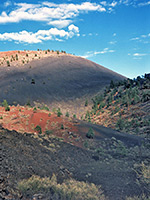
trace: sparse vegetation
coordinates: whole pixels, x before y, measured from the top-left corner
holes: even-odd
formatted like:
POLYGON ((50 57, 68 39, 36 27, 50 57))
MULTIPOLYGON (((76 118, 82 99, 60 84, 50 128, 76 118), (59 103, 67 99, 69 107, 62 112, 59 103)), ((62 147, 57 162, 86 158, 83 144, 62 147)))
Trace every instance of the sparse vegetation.
POLYGON ((123 81, 115 82, 111 81, 109 87, 106 87, 106 88, 103 94, 99 95, 92 99, 93 103, 92 112, 87 112, 85 116, 85 119, 90 122, 95 122, 113 128, 115 128, 120 131, 124 131, 128 133, 142 134, 144 133, 144 128, 147 133, 147 129, 143 123, 146 119, 146 121, 150 121, 150 115, 148 114, 144 114, 141 110, 141 113, 139 109, 143 106, 142 102, 147 102, 147 105, 150 99, 150 74, 145 74, 144 76, 131 80, 132 79, 127 79, 123 81))
POLYGON ((58 185, 56 176, 53 173, 53 175, 50 179, 49 177, 41 178, 38 176, 33 175, 33 176, 26 180, 23 180, 18 183, 18 188, 22 193, 23 195, 27 195, 27 194, 31 196, 36 193, 43 192, 46 194, 55 196, 62 200, 68 199, 69 200, 94 200, 105 200, 105 198, 103 194, 102 193, 100 186, 96 186, 95 184, 91 183, 82 182, 71 179, 70 180, 66 180, 61 184, 59 184, 58 185), (50 190, 53 193, 51 194, 50 194, 50 190))

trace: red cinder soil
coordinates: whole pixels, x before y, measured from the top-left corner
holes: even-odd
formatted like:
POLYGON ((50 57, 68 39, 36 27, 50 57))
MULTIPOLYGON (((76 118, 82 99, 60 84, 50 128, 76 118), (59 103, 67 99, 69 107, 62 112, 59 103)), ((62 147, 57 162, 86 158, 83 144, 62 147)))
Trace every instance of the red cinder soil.
POLYGON ((57 115, 48 111, 37 109, 35 112, 34 108, 19 106, 11 106, 9 111, 5 111, 4 107, 0 107, 0 124, 5 128, 9 130, 15 130, 22 133, 27 132, 27 133, 36 134, 40 134, 35 130, 36 126, 40 126, 42 131, 42 134, 46 134, 46 130, 52 131, 51 132, 51 137, 55 137, 62 138, 64 142, 67 142, 77 146, 82 146, 83 139, 81 137, 76 126, 75 125, 72 120, 64 117, 57 117, 57 115))

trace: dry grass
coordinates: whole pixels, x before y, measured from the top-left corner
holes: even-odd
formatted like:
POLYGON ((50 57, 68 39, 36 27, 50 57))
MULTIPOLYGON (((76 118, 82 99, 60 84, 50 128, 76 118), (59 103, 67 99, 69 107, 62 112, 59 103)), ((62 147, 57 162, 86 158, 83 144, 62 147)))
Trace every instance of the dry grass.
POLYGON ((72 179, 64 181, 62 184, 59 184, 58 185, 56 176, 53 173, 53 175, 50 179, 49 177, 41 178, 38 176, 33 175, 33 176, 28 179, 25 179, 18 183, 18 188, 22 193, 22 194, 26 196, 27 194, 29 195, 33 195, 38 192, 42 192, 45 194, 51 194, 48 192, 52 191, 55 195, 59 196, 60 199, 65 200, 90 200, 106 200, 106 199, 102 193, 100 186, 96 186, 95 184, 91 183, 91 184, 84 182, 77 181, 72 179))

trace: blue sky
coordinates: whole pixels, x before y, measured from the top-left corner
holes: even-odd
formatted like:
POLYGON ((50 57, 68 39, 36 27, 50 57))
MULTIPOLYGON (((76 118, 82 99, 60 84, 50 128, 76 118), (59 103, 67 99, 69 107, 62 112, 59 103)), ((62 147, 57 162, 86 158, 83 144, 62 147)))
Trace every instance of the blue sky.
POLYGON ((106 1, 96 0, 87 1, 71 0, 54 1, 16 0, 8 0, 6 1, 2 0, 0 3, 0 51, 19 50, 30 50, 43 49, 64 50, 69 53, 84 57, 108 68, 130 78, 132 78, 145 73, 150 73, 150 0, 110 0, 106 1))

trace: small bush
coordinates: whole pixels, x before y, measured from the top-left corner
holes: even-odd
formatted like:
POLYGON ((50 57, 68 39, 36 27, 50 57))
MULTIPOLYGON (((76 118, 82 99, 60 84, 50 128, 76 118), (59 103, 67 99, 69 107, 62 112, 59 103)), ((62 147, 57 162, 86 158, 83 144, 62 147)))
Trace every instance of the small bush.
POLYGON ((8 105, 6 108, 5 106, 5 111, 10 111, 10 107, 8 105))
POLYGON ((31 107, 31 104, 29 99, 26 104, 27 106, 31 107))
POLYGON ((33 110, 35 113, 37 110, 37 108, 35 106, 33 110))
POLYGON ((116 126, 116 128, 120 130, 123 130, 124 126, 124 122, 121 118, 117 121, 116 126))
POLYGON ((86 98, 85 103, 85 107, 89 106, 88 105, 88 100, 86 98))
POLYGON ((74 120, 75 119, 77 118, 75 113, 73 116, 74 120))
POLYGON ((90 127, 87 134, 86 133, 86 137, 90 139, 94 138, 94 132, 92 128, 90 127))
POLYGON ((5 111, 10 111, 10 108, 7 102, 7 100, 4 100, 2 103, 2 105, 5 109, 5 111))
POLYGON ((34 130, 36 131, 40 134, 42 134, 42 131, 41 126, 37 125, 34 130))
POLYGON ((61 125, 61 129, 63 130, 64 129, 64 125, 62 123, 61 125))
POLYGON ((73 179, 67 180, 60 184, 57 183, 57 179, 54 173, 51 179, 48 177, 43 178, 34 175, 28 179, 25 179, 19 182, 18 184, 18 188, 22 193, 25 196, 32 196, 32 195, 40 192, 44 192, 44 194, 48 194, 51 195, 50 196, 54 195, 58 197, 57 199, 68 200, 104 200, 106 199, 102 193, 100 186, 96 186, 95 184, 81 181, 77 181, 73 179), (49 194, 49 192, 51 191, 54 194, 49 194))
POLYGON ((10 67, 10 63, 11 62, 7 61, 7 66, 10 67))
POLYGON ((31 84, 35 84, 35 80, 33 78, 31 81, 31 84))
POLYGON ((44 110, 49 111, 49 108, 45 105, 44 104, 38 108, 42 109, 40 110, 44 110))
POLYGON ((57 115, 59 118, 62 114, 61 110, 60 109, 59 107, 57 110, 57 115))
POLYGON ((50 135, 54 133, 53 132, 52 130, 46 130, 45 133, 46 135, 50 135))
POLYGON ((69 112, 66 112, 66 115, 64 116, 69 117, 69 112))

